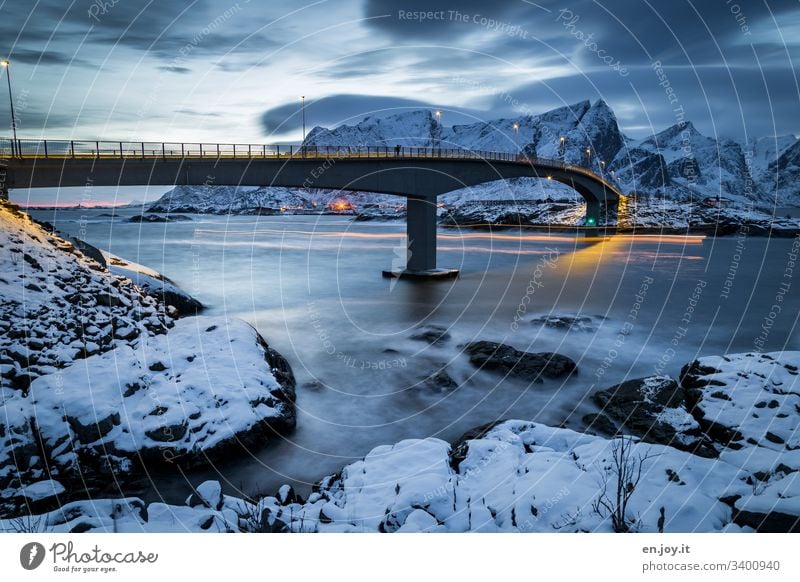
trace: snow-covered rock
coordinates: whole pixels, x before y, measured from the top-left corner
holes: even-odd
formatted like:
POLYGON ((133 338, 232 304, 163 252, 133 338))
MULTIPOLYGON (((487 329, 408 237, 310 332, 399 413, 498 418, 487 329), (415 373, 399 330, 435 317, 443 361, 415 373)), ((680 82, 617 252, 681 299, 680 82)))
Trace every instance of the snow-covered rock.
MULTIPOLYGON (((256 501, 223 495, 219 482, 203 482, 181 506, 154 503, 147 505, 135 498, 70 503, 56 510, 21 520, 0 520, 0 530, 15 531, 126 531, 412 532, 608 532, 612 531, 671 532, 799 531, 800 524, 800 450, 794 442, 800 409, 796 408, 798 351, 705 358, 685 367, 682 379, 684 390, 701 392, 698 404, 706 419, 713 410, 728 429, 752 436, 741 440, 719 439, 720 455, 713 459, 673 447, 642 442, 628 437, 606 438, 520 420, 497 421, 470 431, 452 444, 435 438, 414 439, 377 447, 363 458, 322 479, 305 502, 286 485, 277 494, 256 501), (624 513, 616 501, 618 483, 628 500, 624 513), (782 442, 765 436, 777 422, 782 442), (704 404, 706 394, 727 404, 704 404), (619 480, 620 466, 629 471, 630 480, 619 480), (710 395, 717 390, 732 395, 730 400, 710 395), (742 447, 724 447, 725 443, 740 443, 742 447)), ((635 386, 633 397, 651 400, 657 414, 679 409, 673 380, 654 377, 635 386)))
POLYGON ((0 207, 0 292, 3 299, 0 309, 0 376, 5 386, 26 392, 32 380, 40 376, 53 373, 77 359, 111 350, 120 345, 127 345, 141 335, 164 333, 172 324, 172 318, 163 304, 141 292, 130 280, 115 276, 94 260, 84 255, 71 243, 46 231, 27 216, 5 202, 0 207))
POLYGON ((677 381, 667 376, 653 376, 629 380, 596 393, 591 398, 600 408, 599 418, 596 414, 587 415, 584 420, 588 427, 602 433, 608 433, 612 436, 620 432, 636 435, 644 441, 671 446, 705 456, 715 457, 718 453, 703 435, 699 424, 687 410, 684 391, 677 381))
POLYGON ((109 270, 113 273, 124 277, 130 280, 145 293, 170 306, 174 307, 179 316, 196 315, 203 309, 202 303, 177 286, 172 280, 154 270, 139 264, 121 258, 107 252, 102 253, 109 270))
POLYGON ((682 384, 687 388, 692 410, 706 432, 728 447, 736 449, 749 445, 789 451, 800 449, 800 372, 798 368, 800 352, 773 352, 764 354, 751 353, 702 358, 685 367, 682 373, 682 384))
MULTIPOLYGON (((439 439, 409 440, 373 449, 363 460, 347 466, 338 474, 324 479, 305 504, 280 505, 275 498, 265 498, 260 504, 274 521, 280 521, 291 531, 382 531, 387 532, 502 531, 541 532, 612 531, 611 515, 596 503, 602 494, 604 481, 614 483, 613 461, 616 441, 522 421, 504 421, 468 443, 466 455, 455 468, 451 462, 451 445, 439 439)), ((748 488, 735 467, 716 460, 700 458, 667 446, 632 444, 629 460, 642 463, 642 477, 631 497, 627 518, 635 531, 658 531, 662 507, 664 511, 663 531, 720 531, 731 523, 732 509, 718 498, 748 488)))
POLYGON ((0 203, 0 294, 0 453, 0 511, 5 513, 21 506, 42 508, 51 496, 59 501, 107 490, 109 486, 125 487, 126 481, 141 464, 160 470, 201 465, 245 448, 260 446, 270 437, 294 426, 294 379, 288 363, 249 325, 238 320, 187 318, 175 323, 176 310, 161 300, 181 292, 152 270, 108 256, 121 272, 137 280, 115 274, 77 250, 73 244, 53 234, 8 203, 0 203), (54 491, 47 499, 40 495, 48 486, 54 491))
POLYGON ((255 329, 243 321, 218 318, 196 317, 179 320, 167 334, 143 338, 133 346, 122 346, 110 352, 97 355, 33 382, 26 402, 30 415, 36 422, 42 447, 50 466, 58 467, 61 474, 74 475, 95 471, 99 474, 109 469, 119 478, 142 465, 152 469, 196 466, 222 458, 226 453, 251 447, 294 426, 294 380, 285 361, 267 346, 255 329))

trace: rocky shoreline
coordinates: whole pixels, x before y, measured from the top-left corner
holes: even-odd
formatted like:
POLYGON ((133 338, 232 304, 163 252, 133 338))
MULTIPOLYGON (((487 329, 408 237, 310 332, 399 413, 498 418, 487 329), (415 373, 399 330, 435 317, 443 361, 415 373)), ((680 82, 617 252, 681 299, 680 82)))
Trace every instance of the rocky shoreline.
POLYGON ((196 316, 201 304, 158 273, 99 251, 82 241, 63 239, 46 226, 35 222, 13 205, 3 201, 0 205, 1 291, 4 300, 0 309, 0 401, 5 415, 0 419, 0 515, 25 515, 44 507, 54 494, 61 502, 107 495, 126 495, 144 475, 178 472, 241 454, 295 427, 294 378, 289 364, 249 324, 238 320, 196 316))

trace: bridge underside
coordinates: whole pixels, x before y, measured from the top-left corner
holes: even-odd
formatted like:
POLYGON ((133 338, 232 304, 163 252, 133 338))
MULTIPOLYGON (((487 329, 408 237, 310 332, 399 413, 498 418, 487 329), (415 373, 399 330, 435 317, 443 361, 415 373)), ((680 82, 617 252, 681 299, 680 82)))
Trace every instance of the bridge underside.
POLYGON ((407 197, 407 260, 405 269, 386 270, 383 275, 394 277, 451 277, 458 273, 453 269, 438 269, 436 257, 437 196, 454 190, 496 180, 523 177, 549 178, 575 188, 586 201, 586 226, 591 227, 603 224, 602 212, 616 207, 618 193, 596 175, 517 161, 489 161, 478 159, 417 158, 401 156, 387 159, 351 158, 226 159, 166 158, 60 158, 10 159, 5 168, 0 163, 0 197, 11 188, 177 185, 271 186, 295 188, 317 188, 384 193, 407 197))

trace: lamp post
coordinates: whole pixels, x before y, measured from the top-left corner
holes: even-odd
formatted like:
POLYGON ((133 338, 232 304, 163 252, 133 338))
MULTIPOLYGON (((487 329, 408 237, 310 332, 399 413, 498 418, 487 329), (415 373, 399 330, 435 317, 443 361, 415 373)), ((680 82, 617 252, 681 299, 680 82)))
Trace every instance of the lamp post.
POLYGON ((16 119, 14 110, 10 74, 10 62, 7 60, 0 61, 0 65, 6 69, 10 107, 11 119, 11 126, 13 135, 12 150, 12 155, 13 157, 16 147, 17 138, 16 129, 16 119))
POLYGON ((519 128, 519 124, 515 122, 512 127, 513 127, 515 134, 519 135, 518 134, 519 128))
POLYGON ((303 95, 300 97, 301 101, 301 105, 302 127, 302 132, 303 142, 305 141, 306 135, 305 111, 305 96, 303 95))
POLYGON ((566 138, 563 136, 560 137, 559 152, 562 159, 562 163, 565 163, 565 159, 566 147, 565 148, 566 138))

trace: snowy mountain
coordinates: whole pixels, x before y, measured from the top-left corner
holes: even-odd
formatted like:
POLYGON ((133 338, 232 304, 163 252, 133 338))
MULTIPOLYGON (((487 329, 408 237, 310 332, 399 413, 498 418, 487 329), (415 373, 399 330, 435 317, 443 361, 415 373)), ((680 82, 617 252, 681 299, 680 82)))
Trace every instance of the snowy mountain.
POLYGON ((519 152, 523 150, 541 157, 561 158, 561 138, 564 138, 564 159, 570 163, 598 165, 600 160, 611 160, 625 142, 613 112, 602 99, 591 105, 588 100, 547 112, 541 115, 499 119, 449 127, 442 126, 435 118, 434 113, 428 110, 410 111, 383 118, 368 117, 356 125, 343 125, 333 129, 314 127, 304 142, 305 146, 336 146, 367 147, 403 145, 413 147, 436 147, 498 152, 519 152), (585 153, 588 147, 592 152, 590 156, 585 153))
MULTIPOLYGON (((775 206, 800 205, 800 141, 791 135, 757 139, 743 145, 729 139, 704 136, 689 122, 680 123, 639 141, 627 138, 620 128, 613 110, 602 99, 592 103, 586 100, 539 114, 445 127, 431 110, 407 111, 383 118, 369 117, 354 125, 343 125, 330 129, 319 127, 312 129, 303 144, 307 147, 333 146, 359 149, 370 147, 432 147, 501 152, 520 152, 542 158, 562 160, 603 173, 626 194, 635 194, 640 198, 665 198, 682 202, 717 197, 739 204, 754 204, 765 209, 775 206)), ((404 200, 386 195, 263 187, 179 186, 167 193, 149 208, 154 212, 242 213, 321 210, 343 200, 354 211, 372 207, 392 209, 403 206, 404 200)), ((513 196, 504 195, 501 199, 531 200, 562 197, 563 190, 551 183, 529 180, 524 187, 513 186, 513 196)), ((498 185, 486 184, 445 195, 442 199, 445 203, 457 205, 472 199, 496 200, 498 185)))
POLYGON ((398 144, 407 147, 436 147, 441 136, 442 127, 434 118, 434 114, 428 110, 416 110, 382 118, 368 117, 354 126, 344 125, 332 130, 317 126, 310 131, 304 142, 305 146, 323 145, 328 146, 349 146, 354 147, 381 146, 392 147, 398 144))
POLYGON ((315 128, 304 143, 308 146, 333 146, 370 147, 400 144, 408 146, 455 148, 486 151, 521 152, 543 158, 562 160, 600 172, 604 161, 606 174, 617 182, 624 193, 684 200, 718 197, 741 203, 754 203, 764 206, 800 204, 800 176, 800 167, 795 163, 800 147, 796 138, 790 135, 758 139, 743 145, 729 139, 704 136, 689 122, 680 123, 639 141, 625 137, 611 108, 602 99, 592 103, 584 101, 534 116, 524 116, 450 127, 441 126, 431 111, 412 111, 381 119, 368 117, 356 125, 344 125, 333 129, 315 128))
POLYGON ((321 211, 339 212, 346 211, 355 212, 362 208, 375 207, 393 208, 404 205, 404 199, 392 195, 369 193, 359 193, 326 189, 290 189, 279 187, 182 186, 176 186, 149 207, 148 212, 169 212, 211 214, 242 214, 321 211))
POLYGON ((800 140, 796 140, 794 144, 782 151, 777 159, 769 163, 765 171, 759 177, 767 191, 774 193, 779 206, 800 206, 800 140))

